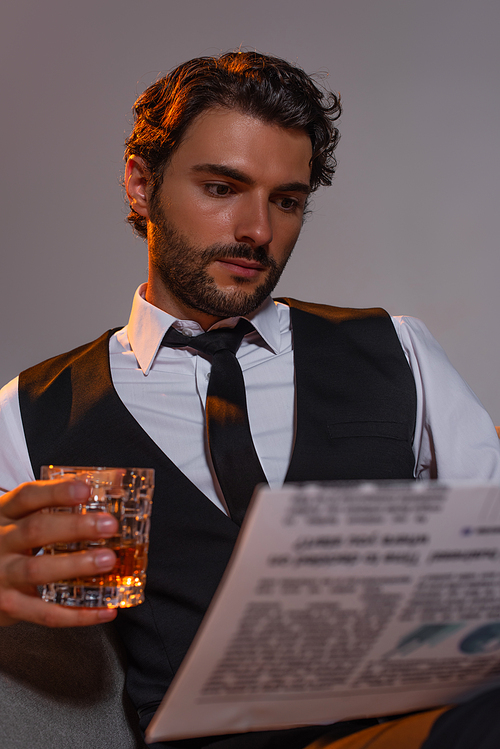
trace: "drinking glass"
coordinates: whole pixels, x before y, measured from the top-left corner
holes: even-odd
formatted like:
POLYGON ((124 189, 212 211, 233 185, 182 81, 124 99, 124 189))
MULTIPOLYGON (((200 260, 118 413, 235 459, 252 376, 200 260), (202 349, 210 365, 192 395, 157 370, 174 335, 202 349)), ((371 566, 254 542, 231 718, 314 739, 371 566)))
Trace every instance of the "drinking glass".
POLYGON ((59 466, 49 465, 41 468, 41 480, 51 480, 70 477, 85 483, 90 487, 90 495, 86 503, 71 507, 49 507, 44 512, 54 513, 79 513, 106 512, 117 518, 119 527, 116 535, 105 539, 51 544, 44 547, 43 553, 55 555, 103 547, 112 548, 117 558, 115 565, 111 571, 93 576, 74 578, 44 585, 41 592, 44 601, 73 607, 126 608, 143 603, 146 572, 151 508, 154 485, 154 469, 59 466))

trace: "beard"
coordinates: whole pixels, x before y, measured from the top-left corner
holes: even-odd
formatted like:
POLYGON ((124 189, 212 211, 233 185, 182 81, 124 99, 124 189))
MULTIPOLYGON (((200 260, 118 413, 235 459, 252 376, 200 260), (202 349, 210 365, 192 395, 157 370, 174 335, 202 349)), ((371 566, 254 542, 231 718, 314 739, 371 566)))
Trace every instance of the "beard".
POLYGON ((276 286, 293 249, 294 243, 290 247, 283 261, 278 263, 268 255, 264 247, 253 247, 245 243, 217 244, 204 248, 194 246, 167 220, 161 208, 155 206, 150 215, 151 220, 150 227, 151 233, 148 239, 151 262, 166 289, 185 306, 221 318, 240 316, 248 314, 260 306, 276 286), (258 263, 266 270, 265 279, 250 292, 244 288, 250 285, 251 280, 238 276, 233 276, 234 286, 227 289, 221 289, 207 269, 214 260, 239 258, 258 263))

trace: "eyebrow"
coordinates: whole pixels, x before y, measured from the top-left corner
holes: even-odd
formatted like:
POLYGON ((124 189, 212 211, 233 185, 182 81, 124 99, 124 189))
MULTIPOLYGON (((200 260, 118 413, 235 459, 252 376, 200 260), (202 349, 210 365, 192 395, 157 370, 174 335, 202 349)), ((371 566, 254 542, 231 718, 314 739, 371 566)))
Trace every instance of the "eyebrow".
MULTIPOLYGON (((238 169, 221 164, 205 163, 192 166, 192 172, 202 172, 214 175, 218 175, 233 179, 249 186, 255 186, 255 181, 251 177, 238 169)), ((309 196, 311 189, 309 184, 297 181, 280 185, 275 188, 275 192, 298 192, 309 196)))

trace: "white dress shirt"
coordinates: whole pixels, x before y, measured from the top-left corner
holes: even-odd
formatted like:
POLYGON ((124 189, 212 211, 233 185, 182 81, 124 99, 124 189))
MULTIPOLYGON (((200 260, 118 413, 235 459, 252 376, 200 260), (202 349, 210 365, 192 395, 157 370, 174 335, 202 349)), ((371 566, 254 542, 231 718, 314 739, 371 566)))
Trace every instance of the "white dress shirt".
MULTIPOLYGON (((205 437, 204 412, 210 364, 204 355, 190 348, 174 349, 160 346, 163 336, 171 325, 188 335, 202 334, 202 329, 196 322, 179 320, 144 301, 145 284, 135 293, 129 324, 110 338, 110 361, 113 383, 122 402, 159 447, 200 490, 224 512, 225 506, 211 463, 205 437)), ((413 318, 397 317, 392 320, 415 379, 417 391, 417 417, 414 444, 416 478, 461 478, 500 481, 500 444, 491 421, 476 397, 454 369, 439 345, 421 322, 413 318)), ((268 299, 256 312, 248 316, 257 331, 244 337, 237 355, 244 374, 250 425, 255 446, 270 486, 280 487, 286 475, 294 437, 294 379, 292 335, 289 306, 268 299)), ((25 481, 34 480, 21 421, 17 392, 17 378, 0 390, 0 489, 6 491, 25 481)), ((236 317, 213 326, 235 325, 236 317)))

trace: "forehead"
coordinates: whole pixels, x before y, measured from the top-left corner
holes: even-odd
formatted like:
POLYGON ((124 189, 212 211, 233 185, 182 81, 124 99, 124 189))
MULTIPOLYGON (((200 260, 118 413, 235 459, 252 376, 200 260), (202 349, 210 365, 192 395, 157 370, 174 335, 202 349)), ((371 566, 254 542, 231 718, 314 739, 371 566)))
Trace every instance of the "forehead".
POLYGON ((180 144, 174 153, 167 168, 176 171, 192 170, 197 166, 205 164, 218 164, 234 168, 248 175, 252 180, 280 184, 302 181, 309 184, 311 168, 312 146, 308 133, 300 129, 287 129, 233 109, 213 108, 202 113, 188 127, 180 144))

